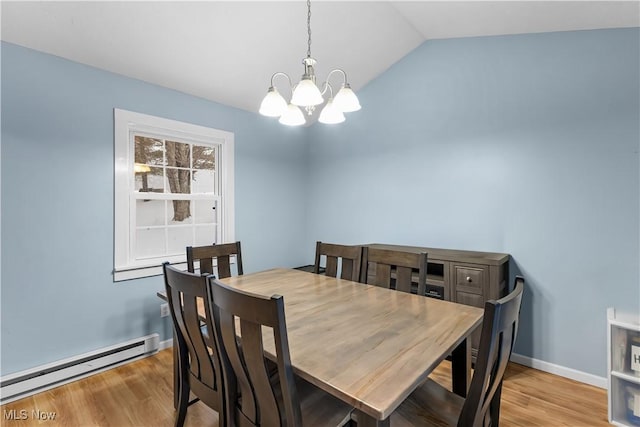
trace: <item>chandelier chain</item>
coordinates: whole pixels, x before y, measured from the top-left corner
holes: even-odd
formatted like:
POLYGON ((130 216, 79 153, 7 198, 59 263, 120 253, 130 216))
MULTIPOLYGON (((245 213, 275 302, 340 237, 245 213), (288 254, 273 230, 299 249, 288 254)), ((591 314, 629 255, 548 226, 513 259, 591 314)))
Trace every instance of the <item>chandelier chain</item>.
POLYGON ((307 57, 311 57, 311 28, 310 24, 311 16, 311 4, 310 0, 307 0, 307 4, 308 12, 307 19, 308 39, 308 44, 307 57))

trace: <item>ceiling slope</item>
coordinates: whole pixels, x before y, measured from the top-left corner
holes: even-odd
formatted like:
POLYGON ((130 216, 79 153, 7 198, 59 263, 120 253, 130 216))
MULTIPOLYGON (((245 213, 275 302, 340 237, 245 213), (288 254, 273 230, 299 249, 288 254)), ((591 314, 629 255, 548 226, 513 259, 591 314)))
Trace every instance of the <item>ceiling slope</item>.
MULTIPOLYGON (((1 1, 1 38, 5 41, 249 111, 256 111, 274 72, 284 71, 297 81, 303 70, 301 60, 307 53, 306 4, 300 1, 278 2, 265 1, 127 2, 25 2, 1 1)), ((377 1, 342 2, 314 1, 312 5, 312 55, 318 60, 317 75, 322 80, 332 68, 342 68, 347 72, 353 88, 358 90, 427 39, 639 26, 639 2, 589 1, 505 2, 411 2, 377 1)))

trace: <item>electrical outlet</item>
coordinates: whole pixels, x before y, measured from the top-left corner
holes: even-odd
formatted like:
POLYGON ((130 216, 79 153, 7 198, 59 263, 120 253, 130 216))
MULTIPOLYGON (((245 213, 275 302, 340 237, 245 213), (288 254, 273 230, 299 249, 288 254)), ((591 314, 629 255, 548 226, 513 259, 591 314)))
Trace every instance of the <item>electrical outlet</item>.
POLYGON ((160 311, 161 317, 166 317, 170 315, 168 303, 161 304, 160 311))

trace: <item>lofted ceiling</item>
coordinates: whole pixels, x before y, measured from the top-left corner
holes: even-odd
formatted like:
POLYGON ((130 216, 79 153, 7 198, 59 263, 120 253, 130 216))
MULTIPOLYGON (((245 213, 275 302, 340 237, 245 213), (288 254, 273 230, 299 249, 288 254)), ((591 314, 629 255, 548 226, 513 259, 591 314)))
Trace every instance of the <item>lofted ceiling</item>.
MULTIPOLYGON (((35 2, 1 1, 1 39, 5 41, 242 109, 255 112, 269 85, 271 75, 277 71, 287 72, 297 81, 303 70, 301 62, 307 51, 306 6, 304 1, 275 2, 271 1, 147 1, 141 2, 109 1, 35 2)), ((357 91, 423 42, 432 39, 640 26, 640 3, 635 1, 369 1, 313 1, 312 6, 312 56, 319 60, 316 69, 319 81, 334 67, 347 71, 352 87, 357 91)), ((280 91, 287 95, 288 90, 280 86, 280 91)))

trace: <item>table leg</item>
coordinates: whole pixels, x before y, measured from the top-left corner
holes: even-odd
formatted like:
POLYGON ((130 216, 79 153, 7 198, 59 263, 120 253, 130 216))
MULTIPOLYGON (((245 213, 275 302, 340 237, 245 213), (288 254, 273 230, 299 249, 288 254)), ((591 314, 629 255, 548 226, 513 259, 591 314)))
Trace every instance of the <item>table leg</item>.
POLYGON ((356 409, 354 411, 356 417, 357 427, 390 427, 390 416, 384 420, 378 420, 363 412, 356 409))
POLYGON ((463 397, 466 397, 471 375, 471 352, 470 339, 466 338, 452 351, 452 388, 453 392, 463 397))

